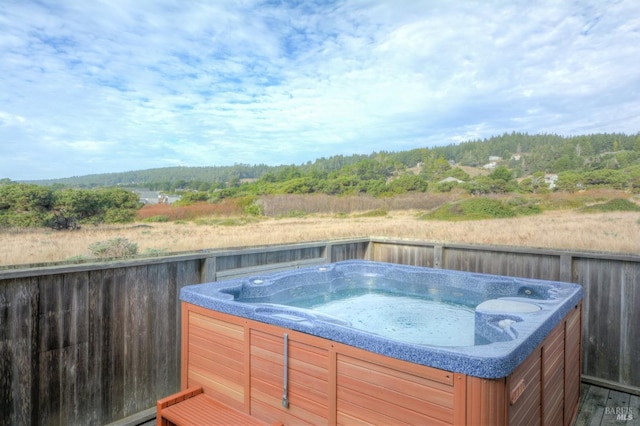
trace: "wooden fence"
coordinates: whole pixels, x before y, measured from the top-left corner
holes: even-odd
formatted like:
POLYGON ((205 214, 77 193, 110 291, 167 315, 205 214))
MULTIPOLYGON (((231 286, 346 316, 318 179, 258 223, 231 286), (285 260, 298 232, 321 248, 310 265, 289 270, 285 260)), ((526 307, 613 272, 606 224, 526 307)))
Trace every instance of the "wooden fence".
POLYGON ((182 286, 259 273, 350 259, 362 259, 513 276, 579 282, 585 289, 583 332, 583 380, 640 395, 640 334, 640 257, 619 255, 448 244, 377 238, 363 238, 232 250, 220 250, 157 258, 80 265, 0 270, 0 418, 3 424, 103 424, 125 418, 153 407, 156 400, 179 389, 180 337, 178 294, 182 286))

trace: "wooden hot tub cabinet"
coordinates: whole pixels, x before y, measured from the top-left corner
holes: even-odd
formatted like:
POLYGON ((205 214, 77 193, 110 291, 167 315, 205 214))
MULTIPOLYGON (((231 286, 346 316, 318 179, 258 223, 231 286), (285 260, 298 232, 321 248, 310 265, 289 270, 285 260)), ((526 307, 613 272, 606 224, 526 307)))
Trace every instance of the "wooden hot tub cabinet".
POLYGON ((326 339, 243 318, 213 311, 182 301, 182 342, 181 389, 202 386, 206 393, 221 402, 269 423, 298 424, 432 424, 476 425, 571 424, 576 413, 580 396, 581 304, 573 308, 527 359, 506 378, 486 379, 442 370, 387 357, 326 339))

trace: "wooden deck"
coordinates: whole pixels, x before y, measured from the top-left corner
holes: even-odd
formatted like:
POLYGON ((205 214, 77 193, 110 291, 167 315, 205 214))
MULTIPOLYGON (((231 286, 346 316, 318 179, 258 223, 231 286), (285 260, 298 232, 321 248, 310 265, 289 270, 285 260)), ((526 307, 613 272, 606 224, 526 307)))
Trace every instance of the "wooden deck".
POLYGON ((640 426, 640 396, 633 395, 626 393, 593 385, 582 383, 581 388, 581 400, 578 414, 574 426, 624 425, 629 426, 640 426))

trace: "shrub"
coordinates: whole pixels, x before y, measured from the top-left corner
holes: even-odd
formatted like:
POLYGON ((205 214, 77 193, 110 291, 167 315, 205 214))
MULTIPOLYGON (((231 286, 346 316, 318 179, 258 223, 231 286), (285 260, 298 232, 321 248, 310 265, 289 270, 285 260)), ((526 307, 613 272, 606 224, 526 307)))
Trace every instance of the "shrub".
POLYGON ((601 212, 624 211, 640 211, 640 206, 630 201, 625 199, 617 198, 604 203, 598 204, 593 205, 581 208, 580 211, 585 212, 601 212))
POLYGON ((488 198, 472 198, 457 202, 449 203, 444 205, 432 212, 422 216, 421 218, 425 219, 448 220, 452 221, 461 220, 477 220, 499 218, 508 218, 523 215, 537 214, 542 211, 535 200, 529 200, 522 198, 516 198, 507 200, 503 200, 488 198))
POLYGON ((168 222, 169 220, 169 218, 165 215, 157 215, 149 217, 148 217, 142 220, 145 222, 152 222, 150 223, 157 222, 168 222))
POLYGON ((243 212, 246 214, 254 216, 262 216, 263 214, 263 208, 261 205, 255 204, 250 204, 252 205, 248 205, 243 208, 243 212))
POLYGON ((166 255, 168 253, 167 249, 163 248, 157 248, 159 249, 153 248, 147 248, 142 254, 145 256, 155 256, 157 257, 166 255))
POLYGON ((125 238, 119 237, 114 239, 94 243, 89 246, 89 250, 95 257, 102 258, 119 258, 133 256, 137 254, 138 248, 137 244, 125 238))
POLYGON ((375 209, 377 210, 372 210, 358 215, 355 217, 380 217, 387 216, 388 212, 386 210, 380 209, 375 209))
POLYGON ((136 210, 131 209, 119 208, 113 208, 107 210, 104 215, 104 222, 108 224, 119 223, 129 223, 134 221, 137 213, 136 210))
POLYGON ((529 198, 516 197, 510 199, 506 201, 506 205, 513 210, 516 216, 530 215, 542 213, 542 209, 538 200, 537 199, 529 198))
POLYGON ((200 202, 206 202, 210 195, 206 192, 197 191, 195 192, 187 192, 182 195, 180 199, 174 202, 174 206, 188 206, 200 202))
POLYGON ((31 211, 20 213, 9 212, 0 214, 0 227, 40 227, 45 225, 49 219, 46 213, 31 211))
POLYGON ((258 198, 252 195, 250 196, 241 197, 236 200, 238 206, 242 209, 243 213, 254 216, 259 216, 263 215, 263 207, 257 203, 258 198))

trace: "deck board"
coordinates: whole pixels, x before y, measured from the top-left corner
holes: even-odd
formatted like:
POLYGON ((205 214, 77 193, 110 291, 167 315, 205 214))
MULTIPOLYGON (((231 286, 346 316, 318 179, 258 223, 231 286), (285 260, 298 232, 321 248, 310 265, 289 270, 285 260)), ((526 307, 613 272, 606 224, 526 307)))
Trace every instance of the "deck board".
POLYGON ((574 426, 604 426, 615 425, 640 426, 640 396, 633 395, 626 393, 593 385, 581 383, 581 398, 579 410, 574 426), (629 414, 626 419, 619 418, 618 414, 629 414))

